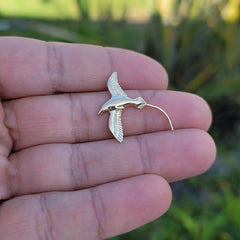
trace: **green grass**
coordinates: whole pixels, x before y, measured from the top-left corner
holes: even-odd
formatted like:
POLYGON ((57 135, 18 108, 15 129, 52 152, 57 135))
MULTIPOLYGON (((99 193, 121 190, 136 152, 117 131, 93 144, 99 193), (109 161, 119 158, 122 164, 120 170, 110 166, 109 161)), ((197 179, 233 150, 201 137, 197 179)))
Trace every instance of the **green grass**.
POLYGON ((7 16, 31 17, 39 17, 51 19, 58 18, 58 19, 71 18, 75 19, 78 17, 78 13, 77 6, 75 2, 75 0, 56 0, 52 1, 44 0, 34 0, 30 1, 22 0, 10 0, 6 1, 4 0, 0 0, 0 11, 2 15, 7 16))
POLYGON ((239 14, 240 4, 238 0, 227 1, 223 0, 209 1, 185 0, 153 1, 141 0, 137 1, 129 0, 118 1, 88 0, 52 0, 46 1, 34 0, 30 1, 12 0, 6 1, 0 0, 0 28, 3 19, 8 21, 10 29, 0 30, 0 35, 14 35, 32 37, 47 40, 52 40, 107 45, 130 49, 147 54, 163 64, 166 68, 169 74, 171 89, 182 90, 198 94, 207 100, 213 110, 213 126, 210 132, 217 143, 218 149, 218 157, 216 162, 208 172, 201 176, 173 184, 174 201, 169 211, 161 218, 136 230, 113 239, 118 240, 130 239, 169 240, 173 239, 184 240, 233 240, 240 239, 239 221, 240 203, 240 193, 239 189, 240 177, 239 129, 240 115, 240 21, 239 14), (45 25, 46 30, 50 25, 59 28, 52 31, 41 31, 36 25, 40 23, 45 25), (69 31, 76 35, 67 34, 63 35, 59 29, 69 31), (74 40, 76 36, 78 40, 74 40))
POLYGON ((70 19, 85 18, 98 19, 107 18, 120 19, 126 17, 129 19, 137 21, 142 21, 148 19, 151 15, 153 11, 153 1, 143 0, 134 1, 122 0, 96 0, 92 1, 84 0, 33 0, 29 1, 23 0, 0 0, 0 11, 6 16, 11 16, 13 15, 21 17, 33 17, 54 18, 61 19, 66 18, 70 19))

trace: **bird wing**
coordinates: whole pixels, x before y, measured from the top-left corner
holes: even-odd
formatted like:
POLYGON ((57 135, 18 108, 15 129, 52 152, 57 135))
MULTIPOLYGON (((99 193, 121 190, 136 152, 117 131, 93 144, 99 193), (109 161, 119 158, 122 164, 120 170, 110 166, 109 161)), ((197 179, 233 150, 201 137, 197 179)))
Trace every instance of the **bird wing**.
POLYGON ((120 96, 127 97, 127 95, 120 86, 118 82, 117 76, 117 72, 113 72, 109 79, 107 84, 109 92, 110 92, 112 96, 120 96))
POLYGON ((123 132, 121 120, 121 116, 122 110, 118 110, 120 109, 116 110, 110 111, 109 124, 109 128, 112 133, 117 140, 121 143, 123 140, 123 132))

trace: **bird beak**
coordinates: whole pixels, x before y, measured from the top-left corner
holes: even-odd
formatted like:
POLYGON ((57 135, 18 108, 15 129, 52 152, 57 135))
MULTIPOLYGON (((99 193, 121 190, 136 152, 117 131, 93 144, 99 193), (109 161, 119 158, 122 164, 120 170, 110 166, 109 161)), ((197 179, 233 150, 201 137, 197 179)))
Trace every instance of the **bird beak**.
POLYGON ((98 115, 101 115, 104 111, 101 109, 98 113, 98 115))

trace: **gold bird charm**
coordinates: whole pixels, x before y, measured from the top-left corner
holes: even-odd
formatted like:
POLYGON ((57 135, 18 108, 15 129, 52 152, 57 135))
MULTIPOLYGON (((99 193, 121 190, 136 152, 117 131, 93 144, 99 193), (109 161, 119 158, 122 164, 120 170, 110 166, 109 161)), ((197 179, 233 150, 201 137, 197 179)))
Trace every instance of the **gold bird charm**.
POLYGON ((123 91, 118 82, 117 76, 117 72, 113 72, 109 79, 107 84, 109 92, 110 92, 112 96, 111 99, 104 104, 98 113, 98 115, 100 115, 105 112, 107 111, 110 113, 109 122, 109 128, 114 137, 121 143, 123 140, 123 129, 121 121, 121 114, 123 110, 126 106, 132 105, 138 108, 138 109, 142 109, 145 106, 147 106, 155 108, 161 111, 167 118, 169 122, 172 131, 173 127, 170 119, 166 112, 160 108, 156 106, 149 104, 148 105, 142 97, 138 97, 134 99, 133 98, 129 98, 125 92, 123 91))

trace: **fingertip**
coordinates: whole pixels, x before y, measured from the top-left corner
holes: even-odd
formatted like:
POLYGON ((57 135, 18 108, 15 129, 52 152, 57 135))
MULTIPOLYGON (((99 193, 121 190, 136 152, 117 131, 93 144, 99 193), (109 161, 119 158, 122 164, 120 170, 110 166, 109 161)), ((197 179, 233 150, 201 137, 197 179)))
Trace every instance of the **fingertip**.
POLYGON ((203 117, 202 116, 201 120, 203 122, 198 125, 203 127, 201 128, 206 131, 208 131, 212 123, 212 112, 210 107, 206 100, 201 97, 197 95, 195 95, 197 100, 199 101, 199 106, 201 106, 201 109, 202 113, 201 113, 203 117))
POLYGON ((148 181, 149 187, 146 187, 146 189, 150 189, 151 191, 151 186, 155 187, 154 188, 154 191, 152 191, 152 197, 151 195, 152 201, 152 205, 156 211, 158 217, 164 214, 169 208, 171 204, 172 200, 172 191, 168 182, 162 177, 158 175, 150 174, 149 175, 145 175, 146 181, 148 181), (164 200, 164 201, 161 200, 165 199, 164 200))
MULTIPOLYGON (((152 174, 146 174, 148 175, 143 175, 135 178, 139 181, 138 187, 137 187, 140 192, 141 190, 141 194, 138 198, 138 202, 139 201, 139 197, 142 197, 141 207, 146 210, 150 218, 146 221, 151 221, 161 216, 169 209, 172 199, 172 192, 170 186, 166 180, 162 177, 158 175, 152 174)), ((147 217, 147 214, 143 215, 147 217)))
POLYGON ((207 102, 201 97, 197 95, 191 93, 172 91, 163 91, 161 95, 166 94, 167 97, 169 97, 169 101, 168 99, 164 100, 169 102, 165 103, 170 105, 170 110, 168 111, 172 112, 173 119, 174 121, 174 115, 177 120, 179 121, 174 123, 175 128, 197 128, 206 131, 210 128, 212 121, 212 113, 210 108, 207 102))
POLYGON ((130 231, 142 225, 154 220, 164 214, 168 209, 171 203, 172 195, 170 187, 166 180, 159 176, 155 175, 148 174, 134 177, 123 180, 107 186, 108 192, 103 198, 106 206, 111 206, 108 209, 107 217, 110 221, 105 226, 105 232, 107 237, 111 237, 117 235, 130 231), (119 187, 115 188, 115 184, 119 187))
POLYGON ((126 89, 154 89, 163 90, 167 89, 168 83, 168 75, 164 67, 160 63, 153 59, 143 54, 128 50, 108 47, 107 50, 110 56, 112 63, 112 72, 117 70, 118 74, 118 78, 121 79, 121 86, 126 89), (130 79, 132 83, 131 88, 126 86, 130 86, 127 83, 130 79))
POLYGON ((154 140, 154 142, 161 142, 161 138, 165 140, 161 146, 160 150, 155 151, 155 156, 151 155, 156 159, 156 165, 154 165, 154 171, 155 171, 162 176, 169 182, 175 182, 184 179, 199 175, 207 171, 212 165, 216 157, 216 147, 214 142, 210 135, 205 131, 201 129, 192 128, 190 129, 182 129, 174 130, 171 134, 168 130, 168 132, 163 132, 158 139, 158 134, 154 140))
POLYGON ((196 150, 199 161, 199 169, 198 167, 199 174, 201 174, 207 171, 213 164, 216 158, 217 150, 216 145, 212 137, 206 132, 202 130, 199 130, 198 139, 196 139, 197 143, 195 145, 197 148, 197 145, 202 147, 196 150))
POLYGON ((11 194, 9 183, 8 175, 9 163, 6 158, 0 158, 0 201, 5 200, 9 198, 11 194))
MULTIPOLYGON (((180 179, 184 179, 184 178, 196 176, 202 174, 208 170, 211 167, 215 160, 216 156, 216 146, 213 139, 212 138, 206 131, 199 129, 189 129, 185 131, 189 132, 188 136, 190 139, 185 143, 188 143, 189 148, 188 146, 187 153, 187 158, 189 162, 189 166, 187 167, 185 171, 183 169, 182 174, 186 176, 180 178, 180 179)), ((180 130, 183 131, 185 130, 180 130)))
POLYGON ((191 108, 193 109, 191 116, 192 114, 192 118, 196 125, 197 126, 199 126, 199 128, 205 131, 208 131, 212 123, 212 113, 209 105, 206 100, 201 97, 197 95, 189 93, 192 99, 192 104, 196 106, 191 108))

